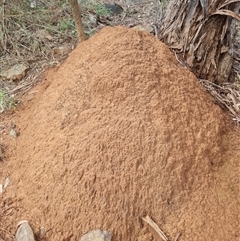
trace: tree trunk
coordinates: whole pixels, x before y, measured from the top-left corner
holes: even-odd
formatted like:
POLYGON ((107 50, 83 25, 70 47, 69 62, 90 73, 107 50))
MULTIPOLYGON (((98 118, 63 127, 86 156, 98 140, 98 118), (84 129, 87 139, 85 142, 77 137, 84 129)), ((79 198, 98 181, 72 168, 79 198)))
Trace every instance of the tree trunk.
POLYGON ((208 80, 217 83, 232 81, 231 71, 233 60, 233 42, 236 32, 235 19, 240 20, 239 12, 240 6, 240 0, 171 0, 168 6, 160 28, 160 38, 174 50, 178 56, 191 70, 199 78, 208 80))
POLYGON ((77 32, 78 37, 78 41, 81 42, 85 40, 86 39, 83 28, 81 16, 81 9, 79 5, 77 0, 69 0, 69 2, 71 6, 73 16, 77 32))

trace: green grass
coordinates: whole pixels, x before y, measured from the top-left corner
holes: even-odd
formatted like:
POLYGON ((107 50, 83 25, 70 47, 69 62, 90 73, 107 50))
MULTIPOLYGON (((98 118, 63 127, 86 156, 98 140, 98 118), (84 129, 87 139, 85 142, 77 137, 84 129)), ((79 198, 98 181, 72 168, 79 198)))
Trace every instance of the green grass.
POLYGON ((81 4, 82 10, 82 11, 86 11, 93 12, 99 16, 102 17, 110 16, 111 14, 111 12, 106 8, 104 4, 95 2, 96 1, 82 0, 80 6, 81 4))
POLYGON ((73 19, 62 19, 64 20, 60 20, 58 25, 59 31, 72 30, 76 29, 75 28, 74 22, 73 19))
POLYGON ((0 113, 2 113, 7 110, 11 110, 15 108, 17 104, 17 100, 14 97, 9 95, 5 90, 1 89, 0 90, 0 113))
POLYGON ((108 16, 110 15, 110 11, 106 8, 104 4, 96 4, 93 6, 96 13, 98 15, 101 17, 108 16))
POLYGON ((236 35, 237 38, 240 38, 240 29, 238 29, 236 35))

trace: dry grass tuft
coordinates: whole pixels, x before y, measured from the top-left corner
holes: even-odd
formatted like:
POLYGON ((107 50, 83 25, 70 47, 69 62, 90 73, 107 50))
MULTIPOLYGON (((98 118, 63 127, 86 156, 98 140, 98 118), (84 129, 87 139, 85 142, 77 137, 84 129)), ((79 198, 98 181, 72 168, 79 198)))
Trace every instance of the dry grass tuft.
POLYGON ((213 97, 215 102, 223 108, 229 110, 230 114, 231 115, 233 120, 238 124, 240 123, 240 75, 239 77, 239 82, 231 83, 225 83, 221 85, 218 85, 206 80, 201 79, 200 82, 210 93, 213 97))

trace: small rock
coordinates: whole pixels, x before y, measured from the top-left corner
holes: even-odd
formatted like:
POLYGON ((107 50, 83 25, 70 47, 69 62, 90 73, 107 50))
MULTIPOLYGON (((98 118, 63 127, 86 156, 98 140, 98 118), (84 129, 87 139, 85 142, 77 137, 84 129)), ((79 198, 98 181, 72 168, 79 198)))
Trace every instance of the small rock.
POLYGON ((17 138, 17 132, 13 129, 11 129, 9 135, 14 138, 17 138))
POLYGON ((123 8, 119 5, 114 3, 115 4, 105 3, 104 2, 104 6, 111 12, 111 14, 115 15, 120 14, 123 12, 123 8))
POLYGON ((43 239, 46 234, 46 231, 44 227, 42 225, 40 228, 40 232, 39 236, 40 240, 43 239))
POLYGON ((10 179, 7 177, 4 182, 3 188, 5 189, 9 184, 10 183, 10 179))
POLYGON ((137 25, 132 28, 139 31, 146 31, 150 33, 154 30, 153 29, 151 25, 137 25))
POLYGON ((111 233, 110 233, 107 231, 103 231, 98 229, 98 230, 89 231, 89 232, 82 237, 79 241, 111 241, 111 233))
POLYGON ((36 8, 37 5, 36 0, 34 1, 35 0, 32 1, 30 0, 30 7, 32 8, 36 8))
POLYGON ((35 241, 33 232, 28 222, 29 221, 24 220, 19 223, 18 228, 16 235, 16 241, 35 241))
POLYGON ((3 78, 10 81, 19 81, 23 78, 25 77, 26 73, 26 71, 30 68, 26 65, 22 64, 16 64, 18 65, 14 65, 13 67, 6 71, 3 71, 0 75, 3 78))

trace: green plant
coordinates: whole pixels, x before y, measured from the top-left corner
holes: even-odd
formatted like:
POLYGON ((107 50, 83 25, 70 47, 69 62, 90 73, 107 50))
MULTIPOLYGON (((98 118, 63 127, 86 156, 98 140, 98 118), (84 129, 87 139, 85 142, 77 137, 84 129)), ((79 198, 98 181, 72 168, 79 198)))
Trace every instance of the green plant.
POLYGON ((15 98, 7 93, 5 90, 1 89, 0 90, 0 113, 4 112, 5 110, 9 110, 14 108, 15 107, 16 107, 17 102, 15 98))
POLYGON ((96 4, 93 6, 96 14, 102 17, 110 15, 110 13, 109 9, 106 8, 104 4, 96 4))
POLYGON ((65 20, 61 20, 59 23, 59 29, 60 31, 71 30, 69 29, 74 30, 75 28, 75 27, 72 19, 67 19, 65 20))
POLYGON ((238 29, 237 30, 236 37, 239 38, 240 38, 240 28, 238 29))
POLYGON ((83 0, 81 1, 82 11, 85 12, 93 12, 99 16, 102 17, 111 15, 111 14, 110 10, 106 8, 104 4, 100 3, 96 3, 95 1, 91 1, 83 0))

